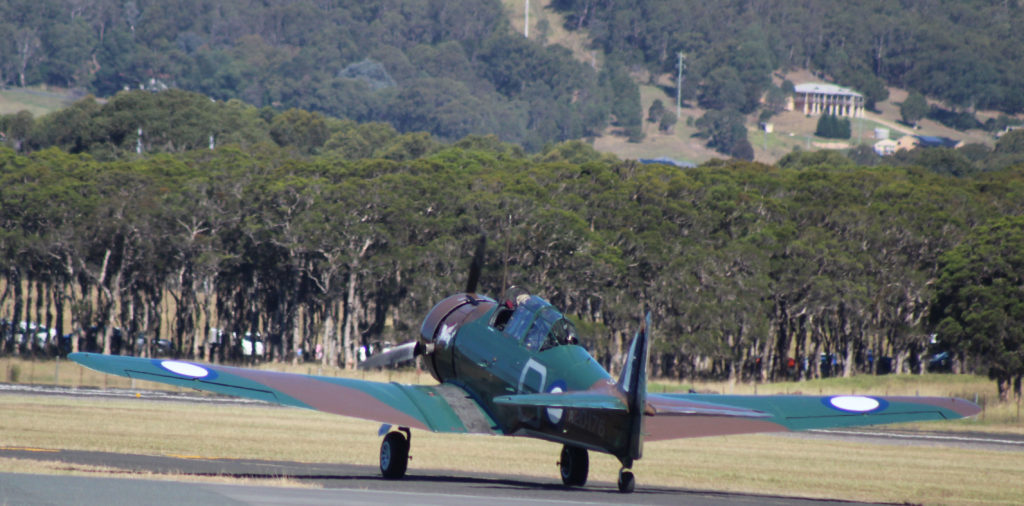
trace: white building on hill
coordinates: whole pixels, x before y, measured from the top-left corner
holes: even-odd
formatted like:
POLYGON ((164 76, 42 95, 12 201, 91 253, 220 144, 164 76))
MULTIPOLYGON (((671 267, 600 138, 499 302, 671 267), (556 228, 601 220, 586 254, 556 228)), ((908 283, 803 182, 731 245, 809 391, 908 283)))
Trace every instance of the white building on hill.
POLYGON ((821 115, 826 114, 849 117, 863 117, 864 111, 864 96, 850 89, 831 84, 811 83, 795 85, 794 98, 794 104, 797 109, 802 108, 804 115, 821 115))

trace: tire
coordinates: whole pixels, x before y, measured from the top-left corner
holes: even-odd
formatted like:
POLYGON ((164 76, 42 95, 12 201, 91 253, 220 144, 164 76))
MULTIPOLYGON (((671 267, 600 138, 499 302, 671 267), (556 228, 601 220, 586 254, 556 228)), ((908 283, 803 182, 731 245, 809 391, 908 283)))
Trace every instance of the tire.
POLYGON ((633 493, 635 486, 635 479, 633 474, 629 471, 625 470, 621 470, 619 474, 618 485, 619 491, 622 493, 633 493))
POLYGON ((561 477, 564 485, 569 486, 584 486, 587 480, 589 468, 589 458, 587 450, 582 448, 566 445, 564 445, 561 453, 560 468, 561 477))
POLYGON ((382 443, 380 451, 380 468, 382 476, 386 479, 401 479, 404 475, 407 469, 409 449, 409 442, 401 432, 389 432, 385 437, 382 443))

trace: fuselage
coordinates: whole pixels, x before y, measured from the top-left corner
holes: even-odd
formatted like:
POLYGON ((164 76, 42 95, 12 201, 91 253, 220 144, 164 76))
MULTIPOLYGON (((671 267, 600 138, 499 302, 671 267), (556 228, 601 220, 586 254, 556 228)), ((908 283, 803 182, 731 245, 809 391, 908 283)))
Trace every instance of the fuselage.
POLYGON ((493 398, 516 394, 587 391, 615 394, 614 382, 608 372, 582 347, 576 344, 575 327, 549 303, 540 297, 523 294, 512 300, 500 303, 490 298, 471 294, 457 294, 444 299, 434 307, 425 319, 420 336, 431 351, 423 356, 425 366, 439 382, 456 384, 469 392, 498 425, 502 433, 536 437, 618 455, 623 452, 629 420, 624 415, 575 409, 513 407, 496 404, 493 398))

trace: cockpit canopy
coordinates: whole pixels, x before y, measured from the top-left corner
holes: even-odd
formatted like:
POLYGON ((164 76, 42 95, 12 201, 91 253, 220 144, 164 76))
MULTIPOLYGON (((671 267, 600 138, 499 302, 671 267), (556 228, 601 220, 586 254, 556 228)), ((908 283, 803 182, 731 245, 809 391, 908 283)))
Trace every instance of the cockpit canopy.
POLYGON ((496 311, 494 326, 511 338, 518 340, 530 350, 536 351, 566 344, 576 344, 578 340, 575 326, 548 302, 542 298, 534 295, 520 294, 512 304, 511 300, 496 311))

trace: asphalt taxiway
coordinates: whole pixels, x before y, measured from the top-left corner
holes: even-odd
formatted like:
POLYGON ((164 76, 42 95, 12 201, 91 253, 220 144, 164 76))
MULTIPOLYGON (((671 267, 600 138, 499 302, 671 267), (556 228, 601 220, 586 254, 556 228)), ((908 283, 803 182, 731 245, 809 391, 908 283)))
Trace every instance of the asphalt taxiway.
POLYGON ((803 498, 641 486, 632 494, 620 494, 613 482, 592 482, 581 488, 566 488, 559 481, 533 478, 518 478, 501 475, 420 469, 412 470, 402 480, 383 480, 375 467, 349 465, 237 459, 216 459, 176 456, 139 455, 103 452, 6 447, 0 449, 0 458, 58 461, 65 470, 87 469, 93 466, 121 469, 125 477, 102 477, 0 473, 0 504, 76 504, 80 505, 157 504, 219 505, 230 504, 401 504, 466 506, 484 503, 522 505, 568 504, 737 505, 797 505, 852 504, 845 501, 812 500, 803 498), (152 474, 180 476, 184 481, 191 477, 216 477, 241 480, 271 480, 287 478, 289 482, 312 486, 274 486, 154 480, 152 474))

